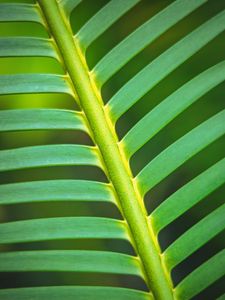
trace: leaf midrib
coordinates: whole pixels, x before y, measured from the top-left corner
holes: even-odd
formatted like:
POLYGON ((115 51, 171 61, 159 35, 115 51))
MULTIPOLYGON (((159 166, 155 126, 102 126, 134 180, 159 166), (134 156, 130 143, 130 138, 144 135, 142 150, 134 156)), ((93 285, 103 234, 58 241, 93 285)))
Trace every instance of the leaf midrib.
POLYGON ((102 100, 94 82, 90 77, 88 68, 80 50, 77 42, 73 39, 70 28, 68 28, 66 19, 63 13, 58 6, 56 0, 49 1, 47 0, 38 0, 46 22, 58 48, 71 80, 79 97, 81 107, 87 118, 93 139, 101 152, 102 158, 109 180, 112 184, 116 192, 116 195, 124 217, 128 224, 131 233, 131 237, 138 256, 142 264, 146 282, 156 299, 162 300, 166 299, 168 300, 173 299, 172 284, 169 276, 166 270, 162 265, 159 246, 151 228, 147 220, 147 214, 138 190, 135 185, 129 166, 122 149, 118 145, 118 139, 109 118, 104 111, 102 100))

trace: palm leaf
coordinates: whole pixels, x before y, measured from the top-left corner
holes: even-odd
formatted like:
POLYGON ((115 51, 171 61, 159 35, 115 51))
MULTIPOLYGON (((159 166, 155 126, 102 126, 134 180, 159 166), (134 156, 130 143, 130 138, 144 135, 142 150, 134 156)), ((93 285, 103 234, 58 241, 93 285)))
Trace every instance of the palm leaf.
POLYGON ((5 133, 26 131, 83 132, 91 141, 90 145, 75 143, 32 145, 0 150, 0 171, 5 172, 28 170, 41 167, 47 170, 54 166, 89 166, 100 170, 107 180, 90 180, 85 172, 85 179, 64 179, 56 177, 46 180, 29 180, 17 182, 8 182, 0 184, 1 206, 37 204, 42 202, 51 203, 52 207, 59 203, 110 204, 119 211, 122 219, 96 216, 68 216, 46 217, 15 220, 0 223, 1 244, 5 246, 0 254, 0 272, 58 272, 115 274, 135 276, 145 283, 147 291, 115 286, 92 286, 87 281, 84 286, 67 286, 63 284, 56 286, 27 286, 0 289, 0 299, 102 299, 106 297, 110 299, 191 299, 225 275, 223 264, 225 251, 219 251, 196 267, 178 283, 173 280, 172 273, 174 269, 224 230, 224 205, 209 210, 207 214, 187 229, 163 250, 157 237, 164 229, 224 184, 224 159, 218 160, 171 194, 149 214, 145 206, 144 196, 193 157, 222 137, 225 132, 225 111, 221 110, 176 139, 149 162, 135 176, 130 164, 130 159, 133 155, 171 122, 210 91, 220 85, 225 79, 225 63, 221 59, 188 80, 164 99, 150 111, 145 111, 145 115, 119 140, 115 123, 130 109, 135 107, 147 93, 151 93, 154 87, 218 36, 225 30, 225 11, 220 11, 164 50, 118 89, 105 105, 102 88, 112 77, 120 77, 119 72, 140 53, 178 23, 205 5, 206 0, 176 0, 139 26, 108 51, 91 69, 87 61, 89 48, 99 42, 99 38, 131 11, 135 12, 139 4, 139 0, 111 0, 86 21, 73 35, 70 22, 72 13, 76 12, 82 4, 82 0, 39 0, 34 4, 0 3, 0 22, 29 22, 38 24, 48 37, 30 36, 0 37, 0 57, 36 57, 51 58, 63 69, 63 74, 34 72, 2 74, 0 78, 0 95, 12 95, 37 94, 44 101, 46 94, 61 94, 74 99, 77 109, 34 107, 13 109, 5 109, 0 112, 0 130, 5 133), (14 244, 28 245, 32 242, 71 240, 80 241, 84 239, 97 240, 102 239, 124 241, 132 247, 132 253, 123 253, 116 251, 73 249, 30 249, 20 250, 9 247, 14 244))

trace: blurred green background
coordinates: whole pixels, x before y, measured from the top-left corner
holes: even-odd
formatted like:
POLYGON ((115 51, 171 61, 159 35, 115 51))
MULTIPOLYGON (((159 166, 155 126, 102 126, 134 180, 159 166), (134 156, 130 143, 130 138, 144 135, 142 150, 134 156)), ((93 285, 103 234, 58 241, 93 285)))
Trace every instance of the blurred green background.
MULTIPOLYGON (((171 93, 200 72, 225 59, 225 33, 222 33, 185 63, 178 68, 162 81, 146 95, 117 122, 117 130, 119 139, 142 117, 171 93)), ((167 126, 140 150, 130 160, 134 176, 152 159, 170 144, 199 124, 224 108, 225 83, 223 83, 212 90, 179 116, 167 126)), ((176 42, 207 20, 225 8, 225 0, 211 0, 174 26, 133 59, 104 85, 102 91, 104 103, 108 101, 113 94, 126 82, 147 64, 176 42)), ((62 273, 30 273, 1 274, 1 288, 25 286, 80 284, 112 285, 146 289, 145 285, 137 277, 106 275, 62 273)), ((68 203, 57 203, 25 204, 6 206, 0 206, 0 222, 35 218, 66 216, 103 216, 121 218, 119 211, 112 205, 100 204, 68 203)), ((87 51, 87 61, 90 69, 115 45, 145 21, 172 2, 165 0, 143 0, 123 17, 92 44, 87 51)), ((222 158, 224 154, 224 139, 220 139, 191 159, 147 194, 145 201, 149 213, 169 195, 187 182, 222 158)), ((105 175, 95 167, 51 167, 1 173, 1 182, 6 183, 50 179, 74 179, 78 178, 94 180, 106 181, 105 175)), ((89 137, 83 133, 70 131, 42 131, 38 132, 0 133, 1 149, 7 149, 35 145, 70 143, 91 144, 89 137)), ((222 187, 209 196, 201 203, 197 205, 163 230, 159 238, 163 250, 188 228, 224 202, 225 188, 222 187)), ((78 109, 73 99, 69 95, 45 94, 28 95, 0 96, 0 109, 29 108, 57 108, 78 109)), ((11 245, 3 248, 9 251, 17 249, 102 249, 130 253, 134 252, 127 243, 119 241, 90 240, 60 241, 43 242, 11 245)), ((51 58, 0 58, 0 74, 23 73, 55 73, 64 74, 61 66, 51 58)), ((173 273, 174 283, 178 282, 193 269, 224 247, 225 233, 219 235, 177 267, 173 273)), ((71 15, 71 22, 74 33, 78 31, 86 21, 108 2, 104 0, 84 0, 71 15)), ((39 24, 21 23, 0 23, 0 36, 30 36, 47 37, 46 31, 39 24)), ((221 279, 210 288, 199 295, 196 299, 214 299, 222 293, 223 283, 221 279)), ((21 2, 31 3, 35 1, 12 1, 0 0, 0 3, 9 2, 21 2)))

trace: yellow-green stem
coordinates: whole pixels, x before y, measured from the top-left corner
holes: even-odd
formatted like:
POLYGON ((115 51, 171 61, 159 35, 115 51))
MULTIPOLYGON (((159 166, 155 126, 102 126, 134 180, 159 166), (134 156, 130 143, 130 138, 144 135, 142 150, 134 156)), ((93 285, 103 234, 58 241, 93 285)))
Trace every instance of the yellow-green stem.
POLYGON ((173 299, 172 285, 162 264, 159 250, 153 233, 148 223, 145 209, 141 198, 136 188, 130 173, 128 163, 124 158, 122 151, 118 146, 118 141, 116 136, 104 111, 101 99, 99 99, 99 93, 96 88, 91 79, 83 57, 73 38, 64 16, 57 4, 56 0, 39 0, 39 3, 51 33, 60 51, 69 75, 79 97, 80 104, 88 120, 95 141, 98 146, 108 173, 109 179, 112 183, 119 199, 123 214, 129 226, 137 253, 144 267, 145 276, 149 287, 157 300, 169 300, 173 299))

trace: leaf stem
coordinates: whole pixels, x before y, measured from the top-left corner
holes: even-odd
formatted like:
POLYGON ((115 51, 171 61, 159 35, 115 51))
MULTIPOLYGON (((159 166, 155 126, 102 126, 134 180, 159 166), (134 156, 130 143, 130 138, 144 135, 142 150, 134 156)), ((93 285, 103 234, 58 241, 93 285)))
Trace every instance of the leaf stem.
POLYGON ((69 75, 79 97, 81 106, 88 120, 95 141, 100 151, 107 170, 108 176, 117 194, 124 217, 128 223, 136 251, 143 265, 148 286, 157 300, 169 300, 173 299, 172 285, 169 277, 162 263, 159 249, 156 238, 147 220, 147 214, 138 190, 136 188, 129 166, 122 149, 118 147, 118 139, 108 117, 105 112, 102 100, 94 82, 91 77, 84 57, 80 50, 78 43, 74 39, 69 26, 68 21, 55 0, 38 0, 39 3, 46 20, 46 22, 58 47, 69 75))

